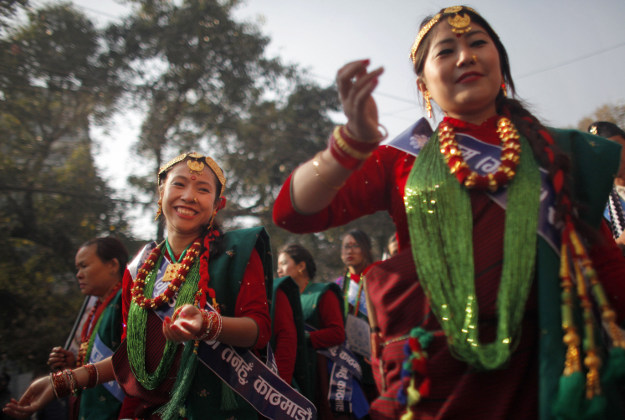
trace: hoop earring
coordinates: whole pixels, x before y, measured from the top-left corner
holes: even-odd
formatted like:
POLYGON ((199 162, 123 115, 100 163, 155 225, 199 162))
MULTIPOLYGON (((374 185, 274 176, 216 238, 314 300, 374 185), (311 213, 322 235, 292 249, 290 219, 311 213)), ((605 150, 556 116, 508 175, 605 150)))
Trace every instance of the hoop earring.
POLYGON ((507 89, 506 84, 504 81, 501 86, 502 92, 504 97, 505 97, 509 96, 507 94, 507 89))
POLYGON ((429 91, 427 90, 425 90, 423 94, 425 102, 428 118, 432 118, 432 107, 430 99, 431 99, 431 95, 429 91))

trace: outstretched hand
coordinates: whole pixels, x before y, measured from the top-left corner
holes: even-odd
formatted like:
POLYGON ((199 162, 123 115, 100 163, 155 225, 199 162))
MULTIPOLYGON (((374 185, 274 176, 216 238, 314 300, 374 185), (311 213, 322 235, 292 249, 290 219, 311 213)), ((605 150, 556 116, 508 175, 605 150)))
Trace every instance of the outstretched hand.
POLYGON ((172 318, 166 317, 163 323, 163 333, 166 339, 175 342, 183 342, 195 339, 200 332, 203 323, 202 316, 199 309, 193 305, 187 304, 178 309, 172 318))
POLYGON ((40 410, 54 399, 54 394, 49 376, 45 376, 34 381, 18 401, 12 398, 9 403, 7 403, 3 409, 3 413, 11 417, 21 419, 25 419, 34 413, 40 410))
POLYGON ((369 60, 359 60, 347 64, 338 71, 336 79, 340 99, 346 116, 348 120, 346 125, 349 132, 358 140, 372 142, 377 142, 381 140, 381 135, 378 129, 379 123, 377 106, 373 98, 372 93, 377 85, 379 76, 383 73, 384 69, 381 67, 369 72, 367 68, 369 64, 369 60))

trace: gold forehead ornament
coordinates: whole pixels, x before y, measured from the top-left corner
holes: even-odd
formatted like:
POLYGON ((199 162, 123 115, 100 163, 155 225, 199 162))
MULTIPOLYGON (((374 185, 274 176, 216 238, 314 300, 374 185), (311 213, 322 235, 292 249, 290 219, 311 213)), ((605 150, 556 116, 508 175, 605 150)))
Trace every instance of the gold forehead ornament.
POLYGON ((469 32, 471 29, 471 17, 466 13, 460 13, 469 11, 477 15, 477 12, 470 7, 462 6, 453 6, 446 8, 437 14, 421 28, 416 37, 411 49, 410 57, 414 65, 416 58, 416 53, 420 44, 423 39, 436 24, 440 21, 443 16, 447 16, 447 22, 451 27, 453 32, 459 35, 469 32))
POLYGON ((222 170, 216 162, 210 157, 194 152, 182 154, 176 157, 160 168, 158 175, 158 185, 160 185, 165 174, 175 165, 185 160, 189 169, 191 174, 196 174, 201 175, 205 166, 208 166, 216 176, 221 185, 220 197, 222 196, 226 185, 226 179, 222 170))
POLYGON ((457 34, 463 34, 471 30, 471 25, 470 27, 471 20, 469 14, 455 14, 453 17, 451 16, 447 18, 448 24, 452 27, 452 31, 457 34))
POLYGON ((187 162, 186 162, 191 174, 196 174, 201 175, 204 168, 204 163, 200 161, 196 160, 187 160, 187 162))

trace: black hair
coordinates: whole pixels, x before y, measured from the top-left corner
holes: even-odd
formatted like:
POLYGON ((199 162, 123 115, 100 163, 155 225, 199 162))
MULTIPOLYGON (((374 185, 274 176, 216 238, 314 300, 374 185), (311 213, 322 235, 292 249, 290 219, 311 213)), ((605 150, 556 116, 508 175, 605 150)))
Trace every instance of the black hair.
POLYGON ((305 263, 306 269, 308 275, 311 280, 313 279, 316 273, 316 265, 314 259, 312 255, 306 248, 299 244, 295 243, 291 243, 284 246, 279 250, 279 253, 284 253, 288 255, 298 264, 303 261, 305 263))
MULTIPOLYGON (((515 89, 511 73, 508 55, 506 50, 498 35, 492 28, 484 18, 471 10, 465 7, 462 12, 470 15, 471 21, 483 27, 494 43, 499 54, 500 64, 500 68, 505 82, 508 88, 508 92, 513 96, 515 89)), ((439 24, 444 19, 440 19, 423 38, 420 43, 415 55, 414 70, 417 75, 421 76, 431 41, 431 35, 433 28, 439 24)), ((423 28, 434 16, 434 15, 425 18, 421 23, 419 29, 423 28)), ((443 13, 445 9, 443 9, 438 13, 443 13)), ((502 91, 499 95, 503 96, 502 91)))
POLYGON ((596 121, 589 125, 588 130, 590 133, 606 138, 616 136, 621 136, 625 140, 625 131, 612 122, 604 121, 596 121))
POLYGON ((119 262, 118 273, 120 277, 123 277, 128 261, 129 257, 127 249, 119 239, 110 236, 106 237, 95 238, 87 241, 80 246, 80 248, 96 245, 96 253, 99 259, 105 262, 111 261, 115 259, 119 262))

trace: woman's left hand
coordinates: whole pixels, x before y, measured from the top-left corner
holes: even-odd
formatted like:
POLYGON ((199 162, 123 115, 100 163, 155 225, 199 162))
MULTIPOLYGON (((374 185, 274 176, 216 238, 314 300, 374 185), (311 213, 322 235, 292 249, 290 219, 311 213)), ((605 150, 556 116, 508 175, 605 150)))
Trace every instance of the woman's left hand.
POLYGON ((166 339, 175 342, 183 342, 195 339, 201 331, 203 321, 201 313, 199 309, 192 305, 188 304, 183 306, 177 311, 178 313, 174 318, 166 317, 163 323, 163 333, 166 339))

